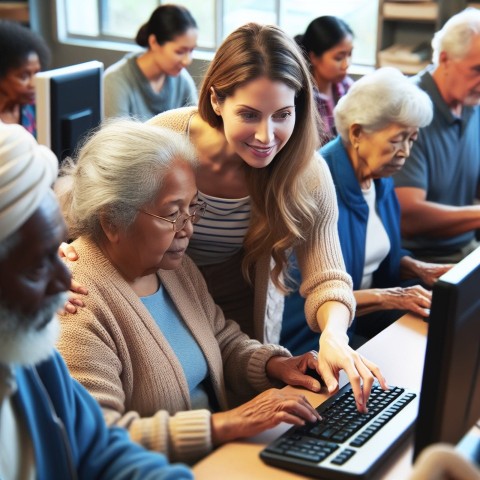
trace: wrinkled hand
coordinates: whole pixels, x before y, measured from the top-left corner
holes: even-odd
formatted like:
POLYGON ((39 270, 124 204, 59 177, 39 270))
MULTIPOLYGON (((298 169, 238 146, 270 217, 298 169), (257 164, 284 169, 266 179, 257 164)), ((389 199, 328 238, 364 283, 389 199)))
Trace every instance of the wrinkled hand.
POLYGON ((303 387, 312 391, 316 392, 320 391, 321 387, 320 382, 309 375, 306 375, 306 370, 311 369, 316 370, 318 361, 318 353, 314 350, 299 356, 291 357, 274 356, 266 363, 266 372, 269 378, 279 380, 289 385, 303 387))
POLYGON ((417 269, 419 279, 425 284, 431 287, 435 281, 442 275, 452 268, 454 264, 438 264, 423 262, 418 262, 418 271, 417 269))
POLYGON ((424 288, 420 285, 417 285, 404 288, 400 287, 388 288, 380 290, 382 298, 381 299, 381 304, 384 310, 388 310, 392 309, 407 310, 423 317, 428 317, 430 314, 431 299, 432 293, 424 288))
POLYGON ((250 401, 232 410, 212 414, 212 437, 214 445, 219 445, 235 439, 248 437, 259 434, 265 430, 272 428, 283 422, 295 425, 303 425, 307 422, 315 422, 321 418, 318 413, 303 395, 272 388, 260 394, 250 401))
POLYGON ((366 406, 375 377, 378 380, 380 385, 383 389, 388 389, 388 385, 380 371, 379 367, 362 356, 348 345, 348 336, 325 330, 320 337, 320 346, 318 360, 318 370, 321 374, 327 386, 329 393, 334 393, 338 388, 339 371, 343 369, 349 378, 356 401, 357 409, 362 412, 367 412, 366 406))
POLYGON ((58 310, 58 314, 63 315, 67 313, 71 313, 73 314, 77 312, 77 307, 84 307, 85 305, 81 297, 88 294, 88 290, 77 282, 72 279, 70 289, 69 296, 62 310, 58 310))
MULTIPOLYGON (((81 297, 88 294, 88 290, 73 279, 72 278, 70 289, 70 294, 62 310, 57 311, 60 315, 64 315, 66 313, 71 313, 73 314, 77 312, 77 307, 83 307, 84 303, 81 297)), ((74 247, 63 241, 59 246, 58 253, 61 258, 66 258, 71 261, 75 261, 78 260, 78 255, 74 247)))

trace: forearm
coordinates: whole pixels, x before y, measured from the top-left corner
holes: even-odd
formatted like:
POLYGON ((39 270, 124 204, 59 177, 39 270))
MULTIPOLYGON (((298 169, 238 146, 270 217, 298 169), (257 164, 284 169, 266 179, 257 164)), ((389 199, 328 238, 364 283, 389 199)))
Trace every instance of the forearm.
POLYGON ((402 235, 407 238, 419 235, 434 237, 452 237, 473 230, 480 228, 480 205, 475 205, 460 207, 439 204, 433 202, 423 201, 409 208, 402 208, 402 218, 401 222, 402 230, 402 235))
POLYGON ((233 440, 239 438, 242 426, 242 422, 236 420, 241 420, 240 416, 236 417, 231 410, 228 411, 215 413, 211 415, 211 434, 213 447, 216 447, 233 440))
POLYGON ((336 334, 345 335, 350 323, 350 310, 342 303, 334 301, 328 301, 319 308, 317 312, 317 320, 318 326, 321 332, 324 333, 330 332, 336 334))
POLYGON ((338 210, 335 189, 328 167, 323 159, 319 162, 320 170, 318 175, 320 179, 319 187, 316 191, 318 204, 318 214, 316 218, 316 222, 308 236, 307 242, 296 249, 298 264, 302 274, 302 282, 299 293, 306 299, 305 306, 305 315, 310 328, 315 331, 322 330, 322 326, 328 317, 319 312, 328 311, 330 307, 323 308, 324 304, 331 302, 335 304, 343 311, 343 307, 350 311, 349 322, 353 319, 355 311, 355 302, 352 291, 352 279, 346 271, 338 234, 338 210))
POLYGON ((400 261, 400 275, 401 279, 420 278, 421 274, 420 274, 422 262, 410 256, 403 256, 400 261))
POLYGON ((357 302, 357 306, 356 315, 357 317, 365 315, 374 312, 387 309, 386 308, 383 301, 384 297, 382 289, 367 289, 363 290, 358 290, 354 291, 354 295, 357 302))

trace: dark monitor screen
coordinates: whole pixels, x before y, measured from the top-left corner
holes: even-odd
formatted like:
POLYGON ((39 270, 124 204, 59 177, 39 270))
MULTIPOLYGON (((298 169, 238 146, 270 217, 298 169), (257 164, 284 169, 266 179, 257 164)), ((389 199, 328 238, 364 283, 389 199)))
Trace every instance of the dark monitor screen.
POLYGON ((101 62, 93 61, 39 73, 36 77, 36 108, 38 141, 52 149, 60 161, 73 154, 78 143, 86 133, 99 125, 103 118, 103 86, 102 82, 103 66, 101 62))
MULTIPOLYGON (((480 249, 479 247, 438 280, 433 287, 433 292, 427 344, 418 416, 415 428, 415 441, 414 458, 425 448, 432 443, 441 442, 456 444, 480 418, 480 249)), ((480 440, 474 454, 478 463, 480 440)))

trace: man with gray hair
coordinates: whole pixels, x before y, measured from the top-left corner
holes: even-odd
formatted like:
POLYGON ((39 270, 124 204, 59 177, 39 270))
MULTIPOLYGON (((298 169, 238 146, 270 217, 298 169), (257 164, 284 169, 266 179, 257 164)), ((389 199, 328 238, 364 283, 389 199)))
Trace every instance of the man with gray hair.
POLYGON ((401 206, 404 246, 422 260, 440 263, 456 263, 478 246, 474 230, 480 229, 480 207, 477 203, 480 172, 480 10, 468 8, 449 19, 441 30, 436 33, 433 39, 433 64, 415 78, 418 85, 428 93, 434 103, 434 118, 430 125, 420 129, 418 141, 413 145, 409 159, 403 169, 394 176, 396 191, 401 206))
POLYGON ((28 479, 50 480, 55 479, 192 479, 193 475, 185 466, 168 464, 164 456, 146 450, 130 441, 126 432, 118 428, 107 429, 100 409, 93 398, 71 377, 59 354, 53 351, 59 328, 55 312, 64 302, 64 295, 70 284, 70 275, 57 253, 59 244, 66 237, 66 228, 55 197, 50 187, 56 178, 58 165, 54 154, 45 147, 38 145, 35 140, 22 126, 0 123, 0 476, 1 480, 28 479))

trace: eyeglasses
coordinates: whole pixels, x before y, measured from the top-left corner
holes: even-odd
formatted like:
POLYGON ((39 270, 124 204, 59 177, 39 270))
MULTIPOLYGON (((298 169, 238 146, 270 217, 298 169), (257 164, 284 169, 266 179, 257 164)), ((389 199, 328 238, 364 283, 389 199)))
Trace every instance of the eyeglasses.
POLYGON ((158 219, 166 221, 172 224, 173 230, 175 232, 181 231, 189 220, 194 224, 203 216, 207 208, 207 205, 204 201, 195 205, 189 209, 193 212, 191 214, 183 213, 179 213, 177 217, 173 220, 150 213, 141 209, 138 209, 140 212, 158 219))

